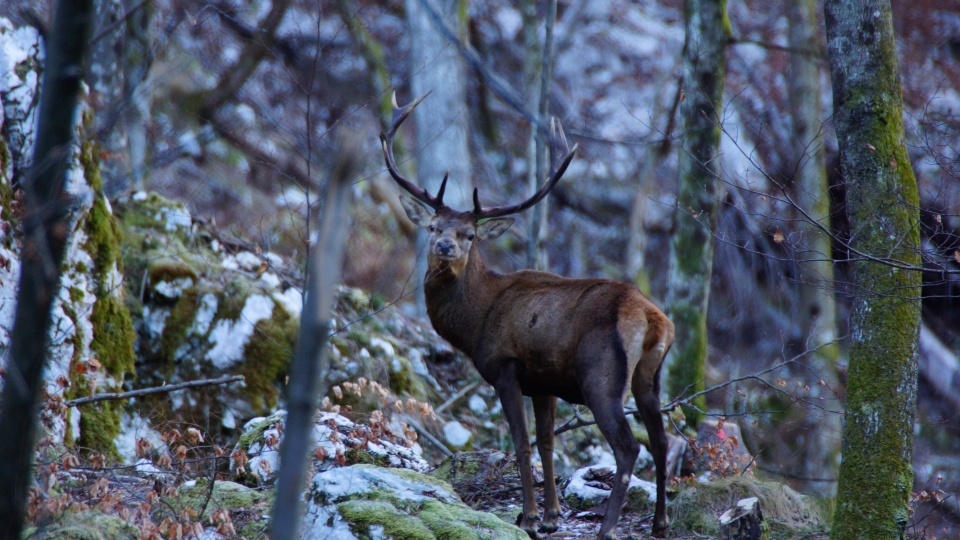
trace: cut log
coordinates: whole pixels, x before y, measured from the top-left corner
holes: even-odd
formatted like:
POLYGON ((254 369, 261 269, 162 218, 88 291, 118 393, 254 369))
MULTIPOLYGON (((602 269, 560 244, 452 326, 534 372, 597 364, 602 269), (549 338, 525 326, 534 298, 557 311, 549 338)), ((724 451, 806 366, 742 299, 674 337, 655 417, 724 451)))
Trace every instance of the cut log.
POLYGON ((766 529, 757 496, 737 501, 736 507, 729 509, 719 517, 721 540, 761 540, 766 538, 766 529))

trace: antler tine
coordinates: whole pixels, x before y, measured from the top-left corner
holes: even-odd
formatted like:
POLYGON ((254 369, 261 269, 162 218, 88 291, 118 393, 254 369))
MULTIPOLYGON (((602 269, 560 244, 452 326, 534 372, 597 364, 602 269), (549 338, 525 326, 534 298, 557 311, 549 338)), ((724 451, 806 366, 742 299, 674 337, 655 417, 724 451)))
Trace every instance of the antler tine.
POLYGON ((398 106, 395 91, 392 97, 392 118, 390 127, 386 133, 380 133, 380 139, 385 161, 390 174, 401 187, 416 198, 435 210, 443 206, 442 199, 445 188, 447 177, 445 176, 437 197, 433 197, 424 189, 419 187, 402 176, 396 163, 392 150, 394 138, 400 126, 413 110, 430 92, 424 95, 402 108, 398 106))
POLYGON ((474 215, 479 219, 494 218, 521 212, 533 206, 543 199, 556 184, 564 174, 578 148, 578 144, 569 150, 558 169, 553 169, 553 158, 554 144, 562 143, 565 148, 569 148, 561 126, 559 129, 559 134, 557 134, 558 123, 554 117, 552 121, 552 133, 550 149, 551 158, 550 179, 532 196, 521 204, 482 209, 479 202, 477 190, 474 190, 474 215))

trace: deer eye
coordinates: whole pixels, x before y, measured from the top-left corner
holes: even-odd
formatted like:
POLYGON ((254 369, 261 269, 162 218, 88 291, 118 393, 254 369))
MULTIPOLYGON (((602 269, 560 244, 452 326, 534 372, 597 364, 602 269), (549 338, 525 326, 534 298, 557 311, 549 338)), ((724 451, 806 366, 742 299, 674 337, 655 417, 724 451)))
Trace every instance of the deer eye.
POLYGON ((435 231, 436 230, 436 226, 435 224, 431 224, 428 226, 428 230, 431 232, 435 231))
POLYGON ((468 234, 467 238, 469 241, 473 241, 475 238, 475 234, 471 233, 469 234, 468 234))

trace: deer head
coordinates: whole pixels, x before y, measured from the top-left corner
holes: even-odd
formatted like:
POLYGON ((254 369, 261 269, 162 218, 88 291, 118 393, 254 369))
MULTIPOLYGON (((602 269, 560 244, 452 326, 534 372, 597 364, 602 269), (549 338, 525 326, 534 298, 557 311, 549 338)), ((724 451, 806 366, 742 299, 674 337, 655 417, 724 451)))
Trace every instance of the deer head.
POLYGON ((393 95, 393 116, 389 130, 380 136, 385 160, 389 172, 398 184, 413 197, 401 195, 401 203, 411 221, 429 232, 428 243, 428 260, 431 269, 448 268, 457 275, 467 263, 472 247, 482 240, 492 240, 504 233, 513 223, 515 219, 502 217, 524 211, 543 199, 564 174, 577 149, 577 144, 570 150, 562 130, 554 118, 551 122, 551 167, 549 180, 531 197, 519 204, 486 208, 481 207, 477 188, 473 193, 474 210, 460 212, 443 204, 443 198, 448 178, 446 174, 435 197, 402 176, 396 164, 392 149, 394 137, 399 127, 412 111, 427 95, 421 97, 401 109, 393 95), (554 147, 562 146, 567 152, 559 168, 553 169, 554 147))

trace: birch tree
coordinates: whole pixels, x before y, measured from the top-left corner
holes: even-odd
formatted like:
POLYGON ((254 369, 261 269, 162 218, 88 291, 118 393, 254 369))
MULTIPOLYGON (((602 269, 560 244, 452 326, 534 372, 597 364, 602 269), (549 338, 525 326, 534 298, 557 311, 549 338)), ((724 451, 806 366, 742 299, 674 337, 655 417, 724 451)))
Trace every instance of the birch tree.
MULTIPOLYGON (((673 236, 671 240, 668 281, 667 310, 676 327, 675 343, 667 363, 667 389, 671 397, 703 389, 707 345, 706 320, 713 260, 713 233, 718 219, 720 186, 718 158, 721 133, 720 124, 725 68, 725 48, 729 41, 730 29, 725 0, 687 0, 685 7, 685 40, 683 58, 685 99, 681 104, 683 141, 679 159, 679 177, 673 236)), ((692 408, 685 410, 689 421, 695 425, 698 417, 692 408)), ((703 397, 693 403, 702 408, 703 397)))
POLYGON ((917 387, 917 359, 921 284, 920 263, 919 206, 918 188, 906 149, 902 119, 902 95, 889 0, 826 0, 824 6, 834 105, 834 120, 840 152, 842 176, 847 185, 847 211, 851 229, 850 250, 857 259, 853 266, 854 297, 851 320, 851 346, 841 463, 835 515, 831 536, 834 540, 903 538, 909 519, 909 497, 913 482, 912 449, 917 387))

